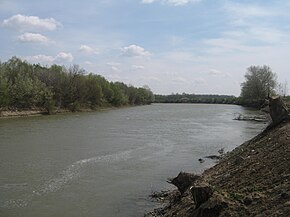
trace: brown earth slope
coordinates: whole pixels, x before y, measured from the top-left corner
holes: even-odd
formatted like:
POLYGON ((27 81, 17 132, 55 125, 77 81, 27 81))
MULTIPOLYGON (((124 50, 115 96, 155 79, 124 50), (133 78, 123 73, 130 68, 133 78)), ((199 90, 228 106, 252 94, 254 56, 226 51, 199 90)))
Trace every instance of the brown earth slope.
POLYGON ((258 216, 262 217, 273 216, 290 216, 290 122, 287 120, 269 128, 262 133, 251 140, 243 144, 228 154, 215 166, 205 171, 199 179, 190 185, 194 187, 190 187, 181 197, 179 191, 171 192, 167 197, 167 205, 144 216, 176 216, 180 217, 191 216, 207 217, 224 216, 258 216), (200 200, 200 194, 202 197, 205 193, 205 200, 200 200))

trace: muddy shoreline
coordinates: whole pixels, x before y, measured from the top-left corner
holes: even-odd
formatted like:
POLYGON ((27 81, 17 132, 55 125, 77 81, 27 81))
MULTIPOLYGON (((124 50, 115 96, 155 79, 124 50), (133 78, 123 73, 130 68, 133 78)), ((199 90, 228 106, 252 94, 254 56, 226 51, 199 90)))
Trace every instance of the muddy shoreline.
POLYGON ((41 109, 21 110, 6 110, 0 111, 0 119, 7 118, 29 117, 36 116, 50 115, 54 115, 70 113, 89 112, 96 112, 107 111, 111 110, 124 108, 131 107, 136 107, 134 106, 122 106, 118 107, 101 107, 94 109, 87 108, 83 108, 77 111, 72 111, 68 109, 59 109, 55 110, 52 114, 49 114, 45 109, 41 109))
POLYGON ((178 176, 171 180, 172 184, 178 188, 170 192, 165 192, 155 193, 152 198, 161 206, 143 216, 148 217, 169 217, 173 216, 184 217, 198 217, 261 216, 289 216, 290 210, 290 169, 289 165, 290 159, 290 117, 288 108, 276 101, 271 108, 270 114, 273 122, 261 133, 252 139, 244 143, 232 151, 225 154, 223 158, 213 167, 206 170, 200 175, 181 172, 178 176))

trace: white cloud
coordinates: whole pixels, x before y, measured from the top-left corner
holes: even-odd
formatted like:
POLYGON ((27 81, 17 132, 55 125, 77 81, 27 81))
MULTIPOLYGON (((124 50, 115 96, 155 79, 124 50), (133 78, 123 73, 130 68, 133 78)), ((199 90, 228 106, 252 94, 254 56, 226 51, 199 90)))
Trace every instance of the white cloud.
POLYGON ((35 63, 46 64, 52 64, 55 58, 54 57, 40 54, 40 55, 31 56, 27 56, 22 59, 24 59, 28 61, 29 62, 35 63))
POLYGON ((244 4, 229 2, 228 1, 225 5, 225 9, 231 13, 235 16, 247 18, 252 17, 262 17, 271 16, 275 14, 273 11, 261 6, 252 4, 244 4))
POLYGON ((196 85, 207 85, 207 81, 203 78, 202 77, 198 77, 198 78, 193 79, 193 84, 196 85))
POLYGON ((73 57, 71 53, 60 52, 60 53, 55 56, 55 57, 41 54, 33 56, 27 56, 22 58, 28 61, 28 62, 44 64, 48 64, 48 65, 56 63, 61 64, 63 64, 74 61, 73 60, 73 57))
POLYGON ((80 51, 88 54, 99 54, 99 50, 96 48, 91 47, 87 45, 81 45, 79 49, 80 51))
POLYGON ((111 70, 116 72, 119 71, 121 70, 119 68, 115 66, 111 66, 111 70))
POLYGON ((258 40, 269 43, 281 42, 284 37, 286 41, 288 38, 288 36, 286 34, 279 30, 273 28, 259 27, 253 27, 249 29, 248 34, 251 37, 256 40, 258 40))
POLYGON ((225 53, 242 52, 253 52, 257 49, 262 46, 276 45, 285 43, 289 37, 289 33, 281 31, 281 30, 273 28, 252 25, 245 28, 236 30, 228 31, 222 33, 222 37, 218 38, 208 39, 202 41, 206 45, 205 49, 207 53, 216 55, 217 54, 225 53))
POLYGON ((87 65, 92 65, 93 63, 89 61, 85 61, 84 64, 87 65))
POLYGON ((173 6, 180 6, 188 4, 189 3, 202 1, 200 0, 142 0, 142 3, 145 4, 150 4, 158 1, 164 4, 165 4, 173 6))
POLYGON ((140 65, 132 65, 132 69, 137 70, 141 70, 145 68, 144 66, 140 65))
POLYGON ((247 52, 251 50, 252 48, 243 44, 243 42, 234 38, 226 37, 222 38, 208 39, 203 41, 206 46, 207 46, 206 49, 205 49, 207 53, 213 55, 225 53, 238 52, 247 52))
POLYGON ((3 26, 20 30, 29 30, 38 31, 47 30, 51 31, 55 30, 62 25, 61 24, 53 18, 50 18, 42 19, 36 16, 27 16, 19 14, 18 14, 4 20, 2 23, 3 26))
POLYGON ((131 45, 127 47, 123 47, 122 50, 122 54, 125 56, 132 57, 149 56, 151 55, 150 52, 147 51, 142 47, 135 45, 131 45))
POLYGON ((18 37, 18 41, 23 42, 29 42, 33 43, 36 42, 45 43, 49 42, 49 39, 45 36, 41 34, 35 33, 25 33, 19 36, 18 37))
POLYGON ((214 69, 211 69, 209 72, 210 75, 220 75, 222 72, 218 70, 214 69))
POLYGON ((110 66, 120 66, 122 64, 118 62, 107 62, 106 64, 110 66))
POLYGON ((166 53, 165 56, 169 61, 178 62, 187 62, 185 61, 191 62, 195 60, 195 59, 192 53, 187 51, 171 51, 173 52, 166 53))
POLYGON ((146 4, 150 4, 154 2, 155 1, 157 0, 142 0, 142 3, 146 4))
POLYGON ((107 62, 106 65, 108 65, 110 70, 116 72, 120 71, 120 67, 122 64, 118 62, 107 62))
POLYGON ((230 78, 232 77, 229 73, 223 72, 219 70, 215 69, 211 69, 208 74, 212 76, 215 76, 215 80, 217 77, 224 78, 230 78))
POLYGON ((175 77, 171 79, 171 82, 176 83, 186 83, 190 82, 186 79, 180 76, 176 77, 175 77))
POLYGON ((55 57, 55 62, 72 62, 73 60, 73 55, 71 53, 61 52, 55 57))

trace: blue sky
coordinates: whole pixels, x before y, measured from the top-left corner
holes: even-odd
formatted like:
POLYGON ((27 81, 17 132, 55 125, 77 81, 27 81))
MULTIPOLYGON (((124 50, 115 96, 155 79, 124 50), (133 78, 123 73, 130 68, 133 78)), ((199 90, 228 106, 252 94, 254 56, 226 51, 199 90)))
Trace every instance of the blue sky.
POLYGON ((240 95, 240 83, 244 81, 244 77, 247 67, 254 65, 269 65, 278 76, 280 82, 290 84, 290 1, 286 0, 183 0, 84 0, 80 1, 58 0, 45 1, 41 0, 0 0, 0 60, 5 61, 15 55, 32 63, 40 63, 44 65, 59 64, 68 66, 74 64, 78 64, 89 72, 100 74, 112 81, 120 81, 137 86, 147 85, 156 93, 169 94, 175 92, 225 94, 240 95))

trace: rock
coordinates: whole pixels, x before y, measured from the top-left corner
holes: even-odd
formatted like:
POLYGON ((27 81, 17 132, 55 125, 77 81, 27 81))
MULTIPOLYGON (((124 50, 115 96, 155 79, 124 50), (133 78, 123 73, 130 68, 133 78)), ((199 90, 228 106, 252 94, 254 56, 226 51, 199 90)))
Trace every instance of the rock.
POLYGON ((227 203, 222 199, 217 197, 212 197, 214 198, 211 198, 207 201, 201 205, 191 213, 190 217, 217 217, 220 215, 221 211, 228 207, 227 203))
POLYGON ((247 206, 250 206, 248 205, 252 204, 253 200, 250 196, 248 196, 243 199, 243 203, 247 206))
POLYGON ((222 148, 218 150, 218 153, 221 155, 225 154, 224 153, 224 148, 222 148))
POLYGON ((202 204, 205 202, 212 196, 213 192, 212 188, 206 183, 200 183, 196 185, 190 187, 190 191, 192 195, 194 201, 196 205, 196 209, 197 208, 202 204))
POLYGON ((197 160, 201 163, 205 162, 204 161, 204 160, 200 158, 200 159, 197 160))
POLYGON ((200 179, 200 176, 189 173, 184 172, 180 172, 177 177, 168 180, 168 183, 175 185, 178 189, 181 194, 182 195, 199 177, 200 179))
POLYGON ((208 155, 210 156, 205 156, 205 158, 208 158, 213 160, 217 160, 221 159, 221 156, 213 155, 208 155))
POLYGON ((169 192, 170 194, 169 190, 164 190, 160 192, 154 192, 149 196, 153 199, 159 201, 163 201, 167 198, 169 197, 169 192))
POLYGON ((281 98, 280 97, 276 97, 274 98, 270 98, 269 106, 270 110, 270 114, 272 121, 272 126, 275 126, 283 121, 289 121, 290 118, 288 108, 281 98))
POLYGON ((237 156, 234 161, 235 166, 236 165, 240 165, 245 159, 243 157, 239 156, 237 156))
POLYGON ((282 197, 280 198, 286 200, 290 199, 290 195, 288 193, 284 192, 280 195, 282 197))

